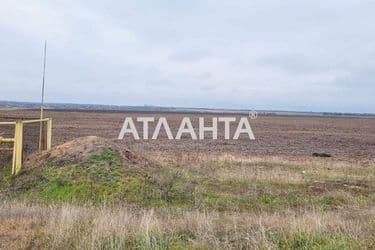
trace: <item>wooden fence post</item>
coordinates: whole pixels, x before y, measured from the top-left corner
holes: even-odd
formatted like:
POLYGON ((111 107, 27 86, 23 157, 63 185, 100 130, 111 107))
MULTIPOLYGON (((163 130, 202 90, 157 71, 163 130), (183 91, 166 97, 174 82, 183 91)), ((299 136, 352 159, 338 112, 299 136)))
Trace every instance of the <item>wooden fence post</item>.
POLYGON ((17 175, 20 171, 22 166, 22 162, 23 142, 23 122, 21 121, 17 121, 15 127, 14 146, 13 155, 12 174, 13 175, 17 175))
POLYGON ((47 124, 47 129, 46 127, 47 132, 46 135, 47 133, 46 144, 46 150, 51 150, 52 144, 52 119, 48 119, 47 124))

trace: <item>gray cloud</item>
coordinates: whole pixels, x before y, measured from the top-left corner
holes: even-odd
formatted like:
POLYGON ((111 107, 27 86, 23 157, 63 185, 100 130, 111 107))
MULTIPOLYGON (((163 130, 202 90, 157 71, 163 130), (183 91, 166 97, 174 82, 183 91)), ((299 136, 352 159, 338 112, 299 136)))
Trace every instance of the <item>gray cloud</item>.
POLYGON ((370 100, 375 91, 375 76, 372 69, 375 64, 375 34, 373 30, 375 1, 335 0, 307 2, 294 0, 218 1, 214 0, 175 2, 165 0, 155 1, 53 1, 3 0, 0 9, 0 53, 1 57, 0 78, 0 99, 38 101, 41 77, 43 39, 48 39, 47 90, 47 102, 76 102, 137 105, 150 104, 156 105, 243 108, 294 109, 324 111, 375 112, 375 102, 370 100))

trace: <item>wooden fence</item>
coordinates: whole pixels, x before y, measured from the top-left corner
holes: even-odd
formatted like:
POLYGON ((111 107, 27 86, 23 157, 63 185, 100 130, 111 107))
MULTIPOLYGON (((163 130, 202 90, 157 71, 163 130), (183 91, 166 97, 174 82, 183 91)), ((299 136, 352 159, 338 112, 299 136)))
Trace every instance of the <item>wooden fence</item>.
POLYGON ((52 134, 52 119, 48 118, 43 119, 33 120, 21 120, 9 122, 0 122, 0 126, 10 126, 8 125, 14 126, 14 138, 6 138, 0 137, 0 151, 13 151, 12 162, 12 175, 17 175, 20 171, 22 167, 23 159, 23 148, 24 126, 25 124, 40 123, 41 125, 46 122, 46 127, 45 132, 40 134, 41 140, 35 143, 41 143, 38 148, 41 150, 51 150, 52 134), (9 143, 13 143, 13 147, 3 147, 2 144, 8 145, 9 143))

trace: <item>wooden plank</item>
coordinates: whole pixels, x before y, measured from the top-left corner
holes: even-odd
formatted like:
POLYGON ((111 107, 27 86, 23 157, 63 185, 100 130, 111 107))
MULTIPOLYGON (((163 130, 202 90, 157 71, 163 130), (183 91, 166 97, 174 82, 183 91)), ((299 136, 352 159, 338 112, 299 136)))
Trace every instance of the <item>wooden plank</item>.
POLYGON ((14 125, 17 123, 15 122, 0 122, 0 125, 14 125))
POLYGON ((21 121, 25 124, 36 123, 42 122, 46 122, 51 118, 45 118, 43 119, 28 120, 25 120, 21 121))
POLYGON ((14 151, 13 155, 14 159, 13 158, 12 174, 15 175, 19 174, 20 170, 21 172, 22 164, 23 142, 23 122, 21 121, 17 121, 16 123, 15 130, 15 134, 14 151))
POLYGON ((13 148, 4 148, 0 147, 0 151, 13 151, 13 148))
POLYGON ((13 146, 13 150, 12 163, 12 174, 14 177, 16 170, 16 147, 17 149, 16 141, 15 141, 13 146))
POLYGON ((0 137, 0 143, 9 143, 14 142, 14 138, 6 138, 0 137))
MULTIPOLYGON (((46 122, 51 118, 45 118, 43 119, 26 120, 22 120, 22 121, 24 124, 35 123, 42 122, 46 122)), ((14 125, 17 123, 15 122, 0 122, 0 125, 14 125)))
POLYGON ((47 136, 46 141, 46 150, 51 150, 52 144, 52 119, 49 119, 47 122, 47 126, 46 131, 47 133, 46 138, 47 136))

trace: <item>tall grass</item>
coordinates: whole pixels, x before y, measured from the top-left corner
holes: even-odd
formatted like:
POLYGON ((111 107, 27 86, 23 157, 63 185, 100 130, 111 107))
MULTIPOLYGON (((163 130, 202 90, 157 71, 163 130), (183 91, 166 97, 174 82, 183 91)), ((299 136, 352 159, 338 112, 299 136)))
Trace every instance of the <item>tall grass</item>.
POLYGON ((47 165, 43 168, 33 170, 15 179, 4 178, 2 191, 16 190, 19 196, 9 196, 0 203, 0 248, 13 249, 218 249, 375 249, 375 167, 358 164, 320 160, 306 160, 292 161, 279 158, 245 158, 229 156, 187 155, 173 158, 153 157, 159 161, 161 167, 149 169, 123 168, 114 154, 104 150, 103 154, 93 156, 84 164, 47 165), (87 182, 84 191, 73 193, 72 188, 80 187, 87 182), (97 197, 114 197, 117 199, 97 199, 97 197), (94 196, 98 202, 92 202, 94 196))
POLYGON ((375 247, 375 240, 373 235, 375 212, 375 208, 361 209, 349 208, 333 211, 311 210, 286 210, 275 213, 222 213, 214 211, 185 210, 173 209, 140 209, 133 207, 120 206, 110 207, 100 207, 67 205, 28 205, 24 203, 3 202, 0 206, 0 231, 2 235, 1 243, 3 247, 24 248, 31 247, 49 249, 122 249, 126 248, 149 249, 176 249, 180 248, 235 249, 253 248, 262 249, 314 249, 350 249, 354 248, 369 249, 375 247))

